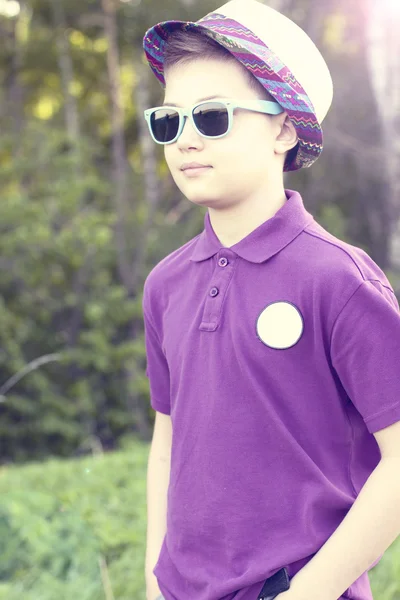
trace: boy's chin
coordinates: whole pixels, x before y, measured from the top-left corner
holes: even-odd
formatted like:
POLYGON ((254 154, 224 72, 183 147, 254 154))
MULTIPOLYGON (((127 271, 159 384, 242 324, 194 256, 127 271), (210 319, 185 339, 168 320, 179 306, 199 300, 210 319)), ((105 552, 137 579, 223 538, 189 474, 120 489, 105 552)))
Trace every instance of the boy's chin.
POLYGON ((185 197, 191 202, 199 206, 203 206, 217 209, 224 206, 224 201, 222 197, 208 195, 202 194, 188 193, 186 190, 185 197))
POLYGON ((202 205, 207 205, 211 204, 212 205, 213 200, 205 195, 195 194, 186 193, 185 195, 188 200, 195 204, 202 205))

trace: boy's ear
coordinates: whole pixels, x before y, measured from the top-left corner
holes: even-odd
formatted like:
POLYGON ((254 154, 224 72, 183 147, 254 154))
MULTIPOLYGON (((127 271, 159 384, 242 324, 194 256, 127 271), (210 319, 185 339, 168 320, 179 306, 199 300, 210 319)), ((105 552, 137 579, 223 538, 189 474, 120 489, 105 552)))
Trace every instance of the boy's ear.
POLYGON ((276 154, 285 154, 297 145, 298 141, 298 138, 296 130, 293 124, 286 113, 282 113, 276 117, 276 133, 275 150, 276 154))

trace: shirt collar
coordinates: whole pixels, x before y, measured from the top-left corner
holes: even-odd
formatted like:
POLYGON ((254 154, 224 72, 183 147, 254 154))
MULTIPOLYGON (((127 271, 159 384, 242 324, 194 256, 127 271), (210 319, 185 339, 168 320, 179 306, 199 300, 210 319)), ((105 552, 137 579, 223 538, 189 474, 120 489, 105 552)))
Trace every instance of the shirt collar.
MULTIPOLYGON (((300 234, 308 224, 315 218, 305 209, 301 195, 297 191, 285 190, 287 201, 278 211, 239 242, 230 247, 230 250, 235 252, 239 256, 250 262, 259 263, 264 262, 281 250, 300 234)), ((190 260, 197 262, 208 259, 224 248, 215 233, 210 222, 209 212, 207 211, 204 218, 204 231, 199 235, 193 251, 190 260)))

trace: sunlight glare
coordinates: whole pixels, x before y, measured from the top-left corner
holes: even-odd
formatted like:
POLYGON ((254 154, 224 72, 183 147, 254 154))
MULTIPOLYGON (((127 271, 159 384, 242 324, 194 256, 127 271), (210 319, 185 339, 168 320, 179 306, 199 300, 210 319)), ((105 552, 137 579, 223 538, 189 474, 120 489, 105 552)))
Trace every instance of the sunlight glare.
POLYGON ((400 0, 379 0, 378 5, 381 9, 381 10, 392 14, 395 13, 399 13, 400 15, 400 0))
POLYGON ((0 0, 0 15, 2 15, 6 17, 11 18, 18 16, 21 8, 19 2, 16 0, 0 0))

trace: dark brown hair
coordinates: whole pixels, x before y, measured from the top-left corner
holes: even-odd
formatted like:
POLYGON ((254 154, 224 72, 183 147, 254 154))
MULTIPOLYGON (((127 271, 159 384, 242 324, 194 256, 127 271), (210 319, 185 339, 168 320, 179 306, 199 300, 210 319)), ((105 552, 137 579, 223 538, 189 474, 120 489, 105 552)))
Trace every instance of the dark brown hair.
POLYGON ((234 62, 240 65, 251 89, 256 91, 261 99, 274 100, 271 96, 258 80, 238 61, 233 56, 230 52, 214 40, 198 31, 188 31, 176 30, 169 35, 165 49, 164 60, 164 71, 173 66, 180 64, 187 64, 197 59, 217 59, 226 62, 234 62))

